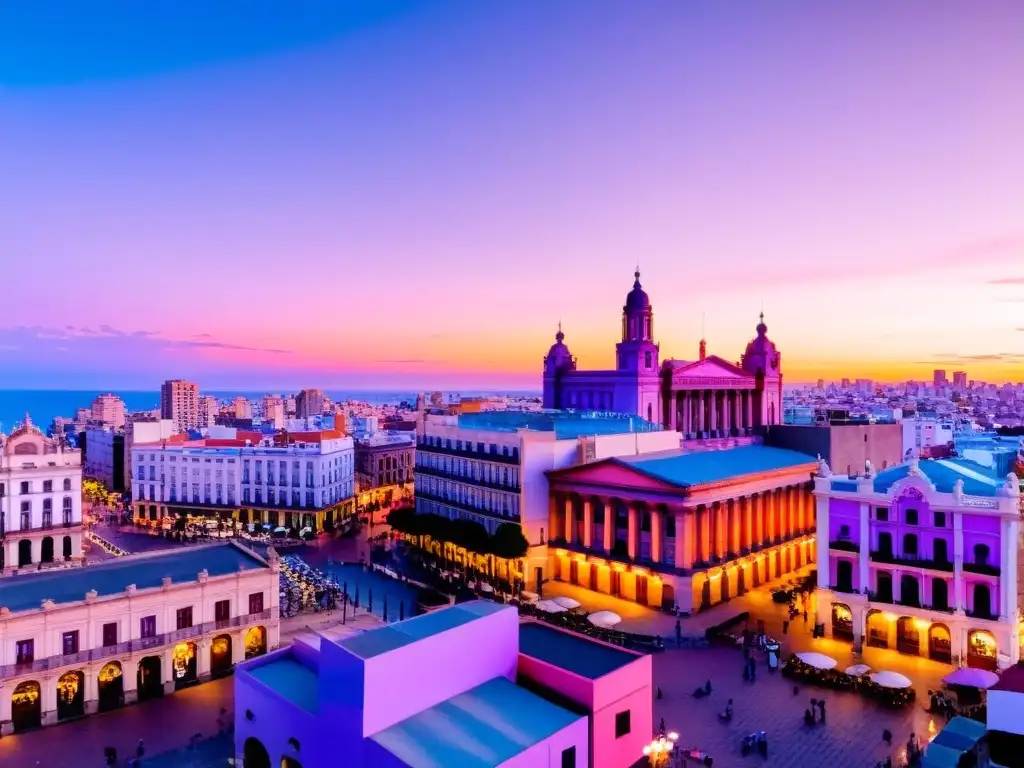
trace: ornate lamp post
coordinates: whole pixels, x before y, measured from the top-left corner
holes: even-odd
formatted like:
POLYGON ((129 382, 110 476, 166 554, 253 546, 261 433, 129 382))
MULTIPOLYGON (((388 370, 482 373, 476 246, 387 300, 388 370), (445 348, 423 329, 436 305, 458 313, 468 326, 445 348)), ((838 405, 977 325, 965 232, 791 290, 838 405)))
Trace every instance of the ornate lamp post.
POLYGON ((675 744, 678 739, 678 733, 674 732, 669 732, 668 734, 659 736, 643 747, 643 755, 648 758, 649 763, 652 768, 665 768, 669 765, 675 744))

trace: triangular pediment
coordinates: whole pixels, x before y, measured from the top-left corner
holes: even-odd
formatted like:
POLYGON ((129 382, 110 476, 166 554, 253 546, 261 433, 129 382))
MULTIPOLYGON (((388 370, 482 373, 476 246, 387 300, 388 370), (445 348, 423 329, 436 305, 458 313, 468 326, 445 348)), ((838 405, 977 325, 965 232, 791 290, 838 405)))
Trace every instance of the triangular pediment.
POLYGON ((736 365, 716 356, 712 355, 703 360, 695 361, 673 371, 673 378, 697 379, 699 378, 748 380, 753 378, 750 374, 744 371, 736 365))
POLYGON ((550 482, 557 484, 561 482, 584 485, 608 486, 669 493, 680 493, 683 489, 679 486, 658 479, 624 462, 612 458, 547 473, 550 482))

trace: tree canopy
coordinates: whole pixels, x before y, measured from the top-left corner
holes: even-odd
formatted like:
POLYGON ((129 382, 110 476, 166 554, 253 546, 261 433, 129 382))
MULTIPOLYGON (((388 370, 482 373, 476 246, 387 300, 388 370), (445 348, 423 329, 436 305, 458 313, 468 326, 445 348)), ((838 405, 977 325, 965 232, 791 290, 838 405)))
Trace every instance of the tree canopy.
POLYGON ((514 523, 502 523, 494 535, 490 535, 484 526, 475 521, 464 519, 451 520, 446 517, 430 513, 417 514, 412 507, 401 507, 390 511, 387 522, 395 531, 412 536, 429 536, 433 539, 450 543, 481 555, 493 555, 505 559, 514 559, 523 557, 528 553, 529 545, 520 526, 514 523))

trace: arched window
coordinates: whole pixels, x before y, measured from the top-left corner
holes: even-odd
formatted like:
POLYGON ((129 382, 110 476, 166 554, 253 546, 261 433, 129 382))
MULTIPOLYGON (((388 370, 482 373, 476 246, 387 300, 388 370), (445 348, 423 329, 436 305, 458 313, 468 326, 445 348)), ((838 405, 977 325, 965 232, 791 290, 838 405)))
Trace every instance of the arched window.
POLYGON ((932 581, 932 592, 931 607, 935 610, 947 610, 949 607, 948 592, 948 583, 943 578, 934 578, 932 581))
POLYGON ((933 545, 933 558, 936 563, 945 563, 949 562, 948 547, 948 542, 944 539, 935 539, 933 545))
POLYGON ((984 544, 976 544, 973 549, 974 555, 974 560, 975 564, 983 565, 987 564, 990 554, 990 548, 984 544))
POLYGON ((63 491, 72 491, 72 482, 70 478, 65 478, 63 481, 63 491))
POLYGON ((991 590, 986 584, 975 584, 973 591, 973 608, 972 613, 975 617, 984 618, 988 618, 992 615, 991 606, 991 590))

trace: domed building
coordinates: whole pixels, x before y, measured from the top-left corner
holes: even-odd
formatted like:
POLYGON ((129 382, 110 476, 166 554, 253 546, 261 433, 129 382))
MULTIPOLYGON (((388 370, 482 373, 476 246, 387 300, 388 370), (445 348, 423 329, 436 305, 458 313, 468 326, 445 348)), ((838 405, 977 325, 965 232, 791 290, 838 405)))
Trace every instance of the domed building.
POLYGON ((0 434, 0 514, 2 521, 0 528, 0 572, 10 572, 16 569, 33 570, 63 563, 79 565, 82 561, 82 472, 81 451, 66 448, 59 440, 45 436, 26 413, 25 421, 7 436, 0 434))
POLYGON ((615 370, 580 371, 566 344, 560 323, 555 342, 544 359, 543 390, 544 407, 595 410, 633 414, 682 433, 687 440, 716 440, 748 437, 755 429, 782 422, 782 382, 781 355, 768 336, 763 314, 738 364, 707 353, 705 342, 701 339, 697 360, 670 359, 660 363, 660 347, 654 340, 654 314, 650 298, 642 286, 638 269, 622 310, 621 340, 616 346, 615 370))

